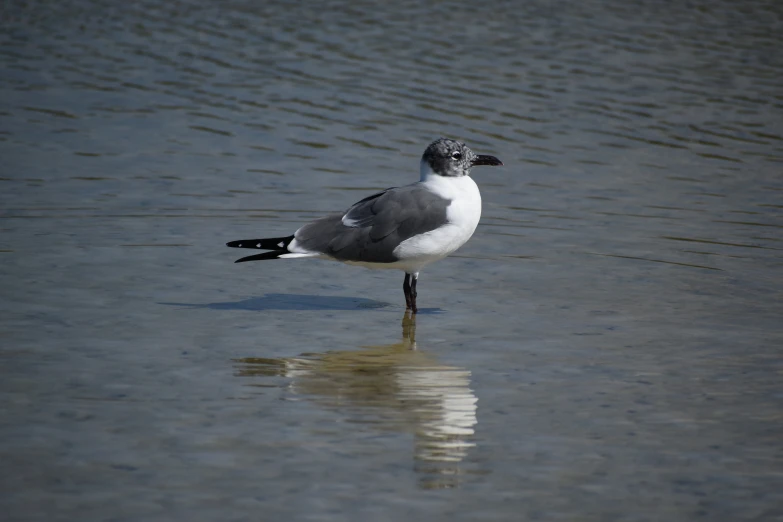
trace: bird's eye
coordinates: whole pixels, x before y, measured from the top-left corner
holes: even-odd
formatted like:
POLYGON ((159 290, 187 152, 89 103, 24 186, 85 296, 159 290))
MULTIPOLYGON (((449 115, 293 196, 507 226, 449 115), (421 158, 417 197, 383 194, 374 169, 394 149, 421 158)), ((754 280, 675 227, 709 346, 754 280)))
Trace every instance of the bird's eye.
POLYGON ((458 160, 462 158, 462 154, 461 153, 457 151, 457 152, 452 153, 452 158, 456 160, 458 160))

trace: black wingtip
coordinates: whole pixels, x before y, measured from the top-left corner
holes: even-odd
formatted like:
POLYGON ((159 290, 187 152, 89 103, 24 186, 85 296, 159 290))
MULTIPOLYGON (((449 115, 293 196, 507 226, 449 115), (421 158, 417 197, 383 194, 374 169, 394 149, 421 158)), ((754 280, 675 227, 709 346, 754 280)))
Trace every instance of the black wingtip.
POLYGON ((231 241, 226 243, 226 247, 268 250, 285 250, 294 238, 294 235, 285 237, 250 239, 246 239, 231 241))
POLYGON ((265 252, 263 253, 249 256, 238 259, 233 263, 239 263, 251 261, 258 261, 265 260, 278 259, 282 255, 289 252, 282 250, 278 251, 265 252))

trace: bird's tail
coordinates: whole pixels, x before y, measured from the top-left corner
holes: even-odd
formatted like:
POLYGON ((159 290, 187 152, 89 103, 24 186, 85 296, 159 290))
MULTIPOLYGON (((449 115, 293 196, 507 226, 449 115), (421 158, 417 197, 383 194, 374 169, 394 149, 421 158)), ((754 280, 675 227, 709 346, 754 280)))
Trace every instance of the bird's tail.
POLYGON ((294 235, 286 237, 255 239, 249 239, 232 241, 225 244, 229 247, 265 250, 270 250, 263 253, 245 257, 238 259, 235 263, 260 260, 277 259, 287 254, 291 253, 288 249, 288 245, 293 241, 294 235))

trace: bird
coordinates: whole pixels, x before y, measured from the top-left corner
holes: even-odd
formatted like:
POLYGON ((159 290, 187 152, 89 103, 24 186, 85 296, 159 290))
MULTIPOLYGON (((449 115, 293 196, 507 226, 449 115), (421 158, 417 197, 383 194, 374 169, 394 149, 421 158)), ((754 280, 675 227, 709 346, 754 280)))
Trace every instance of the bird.
POLYGON ((417 313, 417 285, 419 274, 424 267, 451 254, 468 241, 475 231, 481 217, 481 196, 477 185, 470 175, 472 166, 503 166, 502 161, 493 156, 476 154, 461 141, 440 137, 428 146, 421 157, 419 182, 387 189, 362 199, 343 212, 331 214, 306 224, 289 236, 269 238, 235 240, 227 243, 227 247, 267 250, 266 252, 237 259, 235 263, 277 259, 322 258, 373 269, 398 269, 405 273, 403 287, 407 310, 417 313))

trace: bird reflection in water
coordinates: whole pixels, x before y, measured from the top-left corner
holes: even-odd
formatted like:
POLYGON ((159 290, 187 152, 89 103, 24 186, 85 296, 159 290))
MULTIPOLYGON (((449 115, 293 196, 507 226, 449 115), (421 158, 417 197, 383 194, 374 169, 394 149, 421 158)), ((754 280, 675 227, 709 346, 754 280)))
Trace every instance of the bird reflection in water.
POLYGON ((402 341, 393 344, 365 347, 361 350, 331 351, 323 353, 307 353, 297 357, 275 359, 251 357, 235 360, 238 364, 237 375, 242 377, 283 376, 291 380, 286 388, 291 392, 306 397, 324 407, 355 417, 352 421, 373 424, 379 429, 410 432, 415 436, 414 460, 422 488, 445 488, 458 486, 470 471, 462 464, 470 449, 476 445, 472 440, 477 419, 477 399, 470 387, 470 372, 464 369, 440 364, 433 357, 418 349, 415 338, 416 318, 407 310, 402 321, 402 341))

